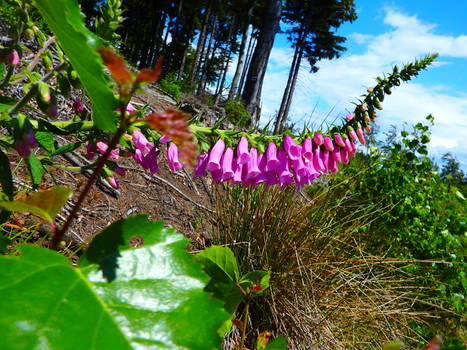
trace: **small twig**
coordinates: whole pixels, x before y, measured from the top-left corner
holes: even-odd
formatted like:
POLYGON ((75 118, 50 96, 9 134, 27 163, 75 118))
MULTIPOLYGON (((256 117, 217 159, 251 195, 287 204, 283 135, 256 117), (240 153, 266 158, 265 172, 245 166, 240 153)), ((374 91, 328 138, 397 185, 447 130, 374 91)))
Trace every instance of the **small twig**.
POLYGON ((53 36, 52 35, 44 44, 44 46, 39 49, 34 58, 29 65, 28 64, 27 70, 31 72, 32 70, 37 64, 40 58, 40 56, 47 48, 49 46, 55 41, 55 37, 53 36))
POLYGON ((150 176, 144 173, 143 172, 143 177, 147 180, 155 183, 154 178, 161 182, 162 182, 170 187, 185 198, 186 199, 199 208, 207 211, 211 213, 215 212, 211 209, 206 207, 192 199, 179 189, 168 181, 154 174, 153 174, 151 178, 150 176))

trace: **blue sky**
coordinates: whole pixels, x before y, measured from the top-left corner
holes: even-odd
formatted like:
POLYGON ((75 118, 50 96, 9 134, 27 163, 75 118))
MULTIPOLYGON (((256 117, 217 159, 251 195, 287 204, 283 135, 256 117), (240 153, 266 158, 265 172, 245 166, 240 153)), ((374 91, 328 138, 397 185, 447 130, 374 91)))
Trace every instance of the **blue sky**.
MULTIPOLYGON (((318 126, 325 118, 330 121, 343 116, 352 108, 352 102, 370 86, 375 84, 374 77, 389 71, 394 64, 401 65, 436 51, 440 56, 434 65, 407 84, 403 84, 385 99, 378 123, 383 132, 391 125, 396 125, 400 131, 407 121, 409 127, 424 119, 430 112, 435 118, 430 145, 430 155, 438 161, 442 154, 450 151, 460 161, 463 169, 467 171, 467 27, 466 22, 467 0, 452 1, 418 0, 402 1, 355 0, 358 15, 358 19, 351 24, 345 24, 338 29, 338 34, 347 37, 347 50, 339 59, 319 62, 320 70, 315 74, 310 74, 306 64, 302 65, 289 117, 295 122, 311 121, 318 126)), ((280 35, 276 39, 263 86, 262 99, 262 123, 271 118, 279 107, 293 54, 285 37, 280 35)))

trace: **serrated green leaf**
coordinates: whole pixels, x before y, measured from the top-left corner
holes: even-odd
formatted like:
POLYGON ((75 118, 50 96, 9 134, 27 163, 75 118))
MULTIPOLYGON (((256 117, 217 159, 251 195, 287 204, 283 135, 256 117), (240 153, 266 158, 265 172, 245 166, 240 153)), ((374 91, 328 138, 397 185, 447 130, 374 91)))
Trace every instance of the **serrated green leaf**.
POLYGON ((34 0, 34 4, 38 9, 45 20, 56 37, 74 68, 78 73, 82 83, 92 103, 93 109, 93 117, 97 127, 104 130, 114 131, 115 127, 113 111, 117 108, 117 103, 112 91, 107 84, 108 79, 104 72, 104 67, 101 59, 99 55, 96 51, 102 43, 100 39, 89 31, 85 26, 82 14, 79 9, 77 1, 61 0, 34 0))
POLYGON ((36 187, 40 184, 44 171, 43 167, 41 163, 34 153, 31 153, 30 156, 25 159, 25 161, 28 167, 34 187, 36 187))
POLYGON ((279 336, 276 338, 265 347, 265 350, 287 350, 286 342, 286 338, 282 336, 279 336))
POLYGON ((39 145, 47 151, 52 153, 55 149, 55 143, 54 139, 53 134, 49 132, 38 131, 35 133, 35 137, 39 145))
POLYGON ((204 266, 205 271, 209 270, 210 272, 212 269, 212 274, 208 272, 209 276, 214 278, 216 276, 213 276, 219 269, 233 281, 231 282, 237 282, 239 279, 239 271, 236 259, 232 251, 227 247, 216 246, 212 246, 196 254, 195 260, 204 266))
POLYGON ((75 143, 71 143, 63 146, 57 149, 48 156, 53 156, 62 154, 66 153, 71 152, 76 149, 80 147, 83 143, 84 142, 77 142, 75 143))
POLYGON ((224 307, 227 312, 233 314, 242 300, 243 298, 240 290, 237 284, 239 273, 237 262, 232 252, 229 247, 212 246, 199 253, 195 257, 195 261, 202 265, 204 271, 208 274, 211 279, 205 289, 207 291, 213 293, 214 297, 224 302, 224 307))
POLYGON ((13 198, 14 186, 13 188, 12 174, 11 172, 9 160, 2 150, 0 150, 0 181, 2 188, 3 193, 7 195, 10 200, 13 198))
POLYGON ((36 192, 28 196, 12 201, 4 201, 0 202, 1 207, 9 211, 34 214, 52 223, 56 216, 68 199, 71 193, 71 190, 63 187, 56 186, 47 190, 39 192, 36 192))

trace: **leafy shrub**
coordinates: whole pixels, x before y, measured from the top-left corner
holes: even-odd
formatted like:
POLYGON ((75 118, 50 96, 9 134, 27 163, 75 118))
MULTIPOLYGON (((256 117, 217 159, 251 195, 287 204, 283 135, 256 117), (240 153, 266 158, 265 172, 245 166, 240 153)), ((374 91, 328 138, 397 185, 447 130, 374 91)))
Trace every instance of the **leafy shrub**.
POLYGON ((246 125, 246 123, 252 118, 246 110, 242 102, 235 100, 228 100, 224 108, 226 115, 227 119, 233 123, 234 125, 242 127, 246 125))
POLYGON ((170 74, 168 75, 162 79, 161 79, 159 83, 162 89, 167 93, 172 96, 177 100, 180 98, 180 86, 175 77, 175 74, 170 74))

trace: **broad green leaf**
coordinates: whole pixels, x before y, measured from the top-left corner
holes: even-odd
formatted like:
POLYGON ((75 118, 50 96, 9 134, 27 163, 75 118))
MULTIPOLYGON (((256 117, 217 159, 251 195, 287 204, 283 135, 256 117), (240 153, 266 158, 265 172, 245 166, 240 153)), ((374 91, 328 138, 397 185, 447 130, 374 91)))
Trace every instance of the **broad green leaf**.
POLYGON ((104 67, 101 59, 99 55, 96 51, 102 43, 100 39, 89 31, 85 26, 83 16, 80 11, 76 0, 72 1, 68 0, 34 0, 34 3, 56 37, 74 68, 78 73, 82 83, 93 105, 93 117, 97 127, 104 130, 115 131, 113 111, 117 108, 117 103, 112 91, 107 84, 108 79, 104 72, 104 67))
POLYGON ((282 336, 279 336, 276 338, 265 347, 265 350, 287 350, 286 342, 286 338, 282 336))
POLYGON ((53 156, 62 154, 66 153, 71 152, 80 147, 83 143, 84 142, 78 142, 74 143, 71 143, 63 146, 57 149, 51 153, 50 154, 49 156, 53 156))
POLYGON ((264 271, 255 270, 250 272, 243 276, 239 282, 240 286, 247 292, 250 291, 252 295, 259 295, 263 293, 265 289, 269 287, 270 276, 270 272, 264 271))
POLYGON ((44 219, 49 222, 53 222, 56 216, 68 199, 71 193, 71 189, 56 186, 47 190, 34 193, 28 196, 12 201, 6 201, 0 202, 1 207, 9 211, 34 214, 44 219))
POLYGON ((52 153, 55 149, 55 143, 54 139, 53 134, 49 132, 38 131, 35 133, 35 137, 39 145, 47 151, 52 153))
POLYGON ((10 165, 9 161, 7 157, 3 152, 4 151, 0 150, 0 181, 2 188, 3 193, 7 195, 10 200, 13 198, 13 194, 14 190, 10 165))
POLYGON ((185 251, 188 240, 171 229, 163 229, 163 222, 148 222, 146 216, 140 215, 128 219, 115 222, 96 237, 81 258, 79 265, 93 285, 96 292, 119 323, 124 326, 123 330, 134 346, 159 349, 211 349, 219 347, 221 340, 216 331, 230 316, 222 310, 222 304, 203 291, 208 278, 199 265, 194 263, 193 256, 185 251), (129 241, 136 236, 144 242, 143 246, 131 250, 129 241))
POLYGON ((107 239, 97 238, 90 244, 90 250, 85 252, 79 268, 74 268, 66 258, 55 252, 33 246, 19 246, 22 253, 19 257, 0 257, 0 300, 2 340, 5 349, 25 350, 42 348, 51 349, 95 350, 118 349, 174 349, 199 350, 220 348, 221 339, 215 332, 229 316, 222 309, 220 303, 202 290, 208 278, 185 249, 188 240, 171 229, 164 229, 162 223, 148 222, 147 217, 142 215, 113 223, 102 232, 107 239), (104 277, 99 266, 111 265, 115 272, 114 279, 110 282, 104 277), (129 239, 139 236, 144 242, 142 246, 130 248, 129 239))
POLYGON ((10 97, 4 96, 0 96, 0 113, 5 112, 6 112, 19 101, 10 97))
POLYGON ((43 167, 41 163, 34 153, 31 153, 30 156, 25 159, 25 161, 28 167, 34 187, 36 187, 40 184, 44 171, 43 167))
POLYGON ((225 310, 232 314, 233 314, 242 300, 242 295, 237 283, 239 276, 239 272, 236 260, 232 252, 228 247, 212 246, 199 253, 195 257, 195 261, 199 263, 203 266, 203 270, 208 274, 211 279, 205 289, 207 291, 213 293, 216 298, 223 301, 225 310))
POLYGON ((215 278, 214 274, 220 270, 226 275, 234 282, 237 282, 239 279, 239 271, 236 259, 232 251, 227 247, 216 246, 212 246, 202 251, 196 255, 196 261, 204 266, 205 271, 212 271, 212 274, 209 272, 210 277, 215 278))

